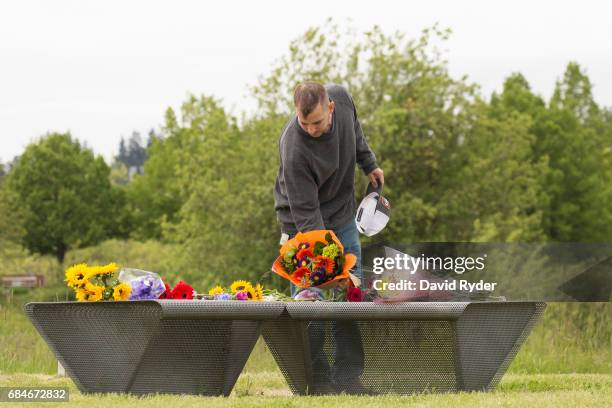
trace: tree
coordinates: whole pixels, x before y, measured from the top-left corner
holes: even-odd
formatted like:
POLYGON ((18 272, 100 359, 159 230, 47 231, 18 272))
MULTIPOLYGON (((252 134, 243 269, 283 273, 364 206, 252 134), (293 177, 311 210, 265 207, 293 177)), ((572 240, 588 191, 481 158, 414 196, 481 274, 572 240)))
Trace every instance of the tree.
POLYGON ((121 193, 111 187, 109 179, 109 169, 101 156, 95 157, 92 151, 82 147, 78 140, 73 140, 70 134, 53 133, 45 136, 38 142, 28 146, 8 176, 8 189, 15 195, 14 208, 23 214, 23 227, 25 231, 23 243, 30 251, 45 254, 53 254, 61 264, 68 249, 95 244, 108 237, 115 235, 121 230, 116 221, 120 214, 121 193))
POLYGON ((577 62, 570 62, 566 68, 562 80, 557 81, 553 95, 550 102, 550 107, 559 110, 566 110, 572 113, 575 118, 582 123, 587 122, 596 118, 600 112, 599 108, 595 102, 592 93, 592 86, 588 77, 582 70, 577 62))
POLYGON ((542 98, 532 93, 526 80, 519 74, 513 74, 505 81, 503 92, 499 95, 494 94, 491 100, 491 116, 499 119, 520 113, 529 117, 531 124, 529 131, 533 136, 533 162, 547 162, 546 168, 540 178, 541 187, 542 229, 547 240, 556 241, 583 242, 609 241, 612 237, 611 216, 608 203, 612 198, 609 160, 606 156, 606 146, 610 145, 610 135, 606 120, 605 111, 600 110, 592 97, 590 80, 577 63, 570 62, 562 78, 558 82, 547 106, 542 98))
POLYGON ((519 73, 513 73, 504 81, 502 94, 493 93, 490 102, 490 112, 491 116, 497 119, 502 119, 513 112, 530 116, 533 120, 539 120, 546 110, 546 104, 543 98, 533 93, 529 84, 525 77, 519 73))
POLYGON ((131 180, 134 174, 142 174, 144 164, 147 158, 146 149, 142 144, 142 140, 139 132, 133 130, 132 134, 128 140, 127 148, 124 137, 121 138, 119 146, 119 153, 115 158, 116 161, 124 164, 127 170, 129 179, 131 180))
POLYGON ((128 146, 129 158, 128 162, 130 167, 134 167, 136 169, 136 173, 141 174, 142 172, 142 168, 146 159, 146 150, 143 146, 141 137, 138 132, 134 131, 130 137, 128 146))
POLYGON ((151 144, 147 150, 148 159, 144 164, 144 174, 137 174, 127 187, 126 191, 134 223, 131 235, 134 239, 162 239, 162 227, 164 223, 176 223, 178 219, 178 213, 185 200, 181 193, 179 179, 180 169, 183 164, 182 157, 192 153, 188 133, 177 124, 174 111, 169 108, 166 113, 165 121, 161 137, 149 137, 151 144))
POLYGON ((0 177, 0 255, 2 255, 3 250, 8 247, 9 244, 18 244, 22 238, 24 232, 21 226, 22 222, 22 218, 21 213, 15 205, 15 194, 9 190, 5 181, 5 177, 0 177))
POLYGON ((116 160, 121 163, 127 168, 129 165, 129 155, 125 144, 125 140, 124 137, 121 137, 119 147, 119 153, 117 157, 116 155, 116 160))

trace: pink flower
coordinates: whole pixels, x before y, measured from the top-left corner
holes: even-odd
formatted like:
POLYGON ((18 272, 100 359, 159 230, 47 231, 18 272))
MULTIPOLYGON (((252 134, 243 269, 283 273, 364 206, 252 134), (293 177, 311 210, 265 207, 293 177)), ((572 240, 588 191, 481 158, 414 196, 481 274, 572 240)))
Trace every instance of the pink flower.
POLYGON ((245 292, 237 292, 235 295, 237 300, 248 300, 248 294, 245 292))

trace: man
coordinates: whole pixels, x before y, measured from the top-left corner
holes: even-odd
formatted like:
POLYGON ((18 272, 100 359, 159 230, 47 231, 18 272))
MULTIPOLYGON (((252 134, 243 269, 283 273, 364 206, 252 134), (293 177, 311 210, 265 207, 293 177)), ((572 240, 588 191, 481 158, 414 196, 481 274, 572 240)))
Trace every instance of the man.
MULTIPOLYGON (((352 273, 363 281, 361 269, 361 248, 358 231, 355 222, 354 176, 355 164, 359 165, 374 186, 384 183, 384 173, 377 165, 375 156, 369 148, 358 119, 354 102, 346 89, 338 85, 323 85, 313 82, 305 82, 296 87, 294 94, 295 116, 285 125, 279 143, 280 165, 274 189, 275 207, 281 226, 281 244, 299 232, 327 229, 333 230, 347 252, 357 255, 357 263, 352 273)), ((358 326, 345 322, 333 322, 333 334, 335 346, 333 373, 329 369, 323 348, 326 328, 319 322, 312 322, 310 330, 311 354, 313 358, 313 376, 316 380, 314 393, 333 392, 329 387, 334 381, 337 389, 358 393, 363 391, 358 379, 363 369, 363 354, 358 326)), ((292 296, 297 289, 292 286, 292 296)))
POLYGON ((297 115, 286 124, 279 142, 280 165, 274 191, 275 207, 283 235, 283 240, 300 232, 322 229, 333 229, 349 253, 355 253, 358 259, 354 274, 361 278, 361 249, 358 232, 354 221, 356 206, 354 198, 354 165, 359 165, 374 186, 384 183, 384 173, 377 165, 375 156, 369 148, 361 127, 352 98, 344 88, 338 85, 323 86, 313 82, 307 82, 297 86, 293 97, 297 115))

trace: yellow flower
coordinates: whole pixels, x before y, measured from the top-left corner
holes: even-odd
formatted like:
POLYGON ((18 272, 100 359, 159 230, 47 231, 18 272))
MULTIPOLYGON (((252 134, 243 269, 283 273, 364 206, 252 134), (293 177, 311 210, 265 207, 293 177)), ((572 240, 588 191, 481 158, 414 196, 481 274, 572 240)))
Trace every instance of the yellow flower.
POLYGON ((67 285, 76 289, 84 287, 87 282, 89 277, 87 264, 82 263, 74 265, 68 268, 65 273, 67 285))
POLYGON ((99 301, 103 299, 103 295, 104 287, 92 284, 89 281, 85 286, 85 290, 89 292, 89 301, 99 301))
POLYGON ((104 274, 108 274, 116 272, 119 268, 117 264, 113 262, 112 262, 108 264, 101 267, 100 266, 101 271, 98 273, 104 274))
POLYGON ((90 267, 89 270, 89 275, 92 276, 111 274, 117 271, 119 266, 115 263, 109 263, 109 264, 102 266, 90 267))
POLYGON ((131 286, 125 283, 121 283, 114 287, 113 294, 114 301, 115 300, 126 300, 130 297, 131 291, 131 286))
POLYGON ((99 301, 103 299, 104 287, 95 285, 88 281, 86 281, 82 287, 75 288, 76 293, 76 297, 78 301, 99 301))
POLYGON ((262 285, 258 283, 255 288, 255 295, 253 300, 263 300, 263 287, 262 285))
POLYGON ((87 278, 89 278, 97 276, 100 268, 99 266, 92 266, 87 268, 87 278))
POLYGON ((256 297, 257 296, 256 293, 255 289, 254 289, 251 284, 250 288, 248 287, 243 291, 246 292, 248 297, 248 300, 257 300, 256 297))
POLYGON ((244 292, 253 291, 253 289, 252 284, 247 281, 243 280, 239 280, 233 282, 230 287, 231 292, 234 294, 241 291, 244 292))
POLYGON ((84 289, 77 289, 76 292, 76 297, 78 301, 88 301, 90 297, 91 294, 92 293, 84 289))
POLYGON ((225 293, 225 289, 222 287, 218 285, 213 288, 209 290, 209 295, 211 295, 213 296, 217 294, 225 293))

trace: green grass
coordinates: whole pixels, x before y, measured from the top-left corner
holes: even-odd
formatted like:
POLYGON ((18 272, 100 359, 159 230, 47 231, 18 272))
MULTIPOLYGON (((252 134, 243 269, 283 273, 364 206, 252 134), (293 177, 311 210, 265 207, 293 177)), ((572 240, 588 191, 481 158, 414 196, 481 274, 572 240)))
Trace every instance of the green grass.
MULTIPOLYGON (((158 408, 175 407, 255 407, 330 407, 345 406, 354 408, 386 406, 451 407, 461 406, 478 407, 502 406, 507 407, 523 407, 527 406, 550 407, 568 406, 573 407, 608 407, 612 398, 612 375, 597 374, 506 375, 495 391, 487 393, 480 392, 443 394, 419 394, 407 396, 393 395, 371 396, 352 396, 342 395, 318 397, 292 396, 279 372, 261 372, 255 373, 244 373, 239 379, 230 397, 208 397, 165 395, 155 395, 142 397, 114 394, 81 394, 69 378, 62 377, 26 374, 0 375, 0 386, 31 387, 68 387, 71 402, 37 404, 43 407, 76 407, 81 406, 90 408, 127 405, 137 407, 158 408)), ((31 402, 28 406, 38 405, 31 402)))

